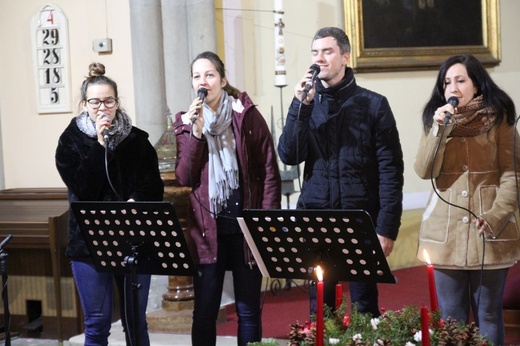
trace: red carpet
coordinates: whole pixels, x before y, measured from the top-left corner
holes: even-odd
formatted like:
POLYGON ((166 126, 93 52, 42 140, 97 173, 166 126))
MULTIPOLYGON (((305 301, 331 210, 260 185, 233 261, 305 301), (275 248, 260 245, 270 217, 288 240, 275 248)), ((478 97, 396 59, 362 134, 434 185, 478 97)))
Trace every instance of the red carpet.
MULTIPOLYGON (((276 296, 270 290, 266 293, 262 319, 263 327, 263 338, 287 339, 291 324, 297 321, 301 323, 309 320, 309 301, 307 289, 302 287, 297 287, 293 285, 289 290, 283 290, 276 296)), ((415 267, 397 270, 392 272, 398 280, 397 284, 379 284, 379 294, 380 308, 388 310, 398 310, 407 305, 424 306, 430 306, 427 272, 426 266, 415 267)), ((220 324, 217 329, 218 335, 236 335, 237 321, 234 304, 227 306, 227 322, 220 324)), ((512 332, 506 329, 506 345, 520 345, 520 333, 516 331, 512 332)), ((343 293, 348 296, 348 283, 343 283, 343 293)), ((280 280, 282 285, 285 285, 285 280, 280 280)))

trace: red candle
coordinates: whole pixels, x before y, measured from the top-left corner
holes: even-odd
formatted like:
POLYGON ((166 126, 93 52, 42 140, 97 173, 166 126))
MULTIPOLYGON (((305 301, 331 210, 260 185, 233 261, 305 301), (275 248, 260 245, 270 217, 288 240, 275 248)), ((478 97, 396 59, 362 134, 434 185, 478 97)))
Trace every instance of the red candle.
POLYGON ((422 346, 430 346, 429 324, 429 320, 428 311, 427 307, 422 306, 424 307, 421 307, 421 340, 422 346))
POLYGON ((317 286, 317 299, 316 322, 316 346, 323 346, 324 340, 324 300, 323 296, 324 292, 323 273, 321 268, 319 265, 316 269, 318 279, 317 286))
POLYGON ((434 270, 433 266, 431 263, 430 259, 426 250, 424 250, 424 256, 426 260, 427 264, 428 277, 429 285, 430 300, 431 306, 431 311, 434 312, 438 310, 438 303, 435 285, 434 270))
POLYGON ((435 286, 434 269, 433 267, 430 263, 428 266, 427 264, 429 283, 430 296, 431 306, 431 310, 433 311, 437 311, 438 309, 438 303, 435 286))
POLYGON ((335 305, 335 309, 338 310, 342 303, 343 296, 342 289, 342 285, 343 284, 340 283, 336 284, 335 305))

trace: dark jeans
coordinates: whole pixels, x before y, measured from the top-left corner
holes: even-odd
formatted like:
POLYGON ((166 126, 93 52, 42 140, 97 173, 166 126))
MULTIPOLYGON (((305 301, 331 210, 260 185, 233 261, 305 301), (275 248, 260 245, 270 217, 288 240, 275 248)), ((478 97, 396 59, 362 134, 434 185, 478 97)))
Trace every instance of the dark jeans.
POLYGON ((235 234, 231 235, 218 235, 218 256, 216 264, 197 265, 197 274, 194 278, 194 289, 195 295, 192 330, 192 346, 216 346, 216 322, 220 307, 224 278, 226 270, 232 270, 235 302, 238 319, 238 326, 237 341, 239 346, 245 346, 249 342, 256 342, 261 341, 262 330, 261 321, 261 293, 262 275, 256 266, 251 267, 244 262, 244 238, 242 234, 235 234))
MULTIPOLYGON (((121 319, 125 334, 127 345, 133 345, 134 341, 132 280, 130 275, 102 273, 97 272, 92 262, 88 260, 80 261, 71 261, 72 270, 82 307, 84 316, 85 338, 85 346, 91 346, 108 345, 112 318, 113 284, 115 280, 119 292, 120 302, 121 319)), ((139 337, 141 346, 150 346, 146 317, 146 313, 151 275, 137 275, 137 282, 141 285, 138 291, 139 313, 139 337)))
POLYGON ((504 345, 505 336, 502 305, 503 295, 508 271, 508 268, 503 269, 491 270, 452 270, 434 269, 436 289, 443 320, 450 317, 456 320, 467 324, 469 319, 470 306, 476 323, 480 330, 481 335, 488 337, 491 342, 497 346, 504 345))
MULTIPOLYGON (((374 317, 379 317, 381 314, 378 305, 378 290, 377 283, 365 282, 349 282, 349 289, 352 307, 353 308, 356 304, 358 312, 365 314, 369 313, 374 317)), ((328 281, 324 281, 324 304, 333 309, 335 308, 335 287, 338 282, 333 280, 328 281)), ((310 314, 313 315, 316 313, 316 286, 312 285, 310 288, 310 314)))

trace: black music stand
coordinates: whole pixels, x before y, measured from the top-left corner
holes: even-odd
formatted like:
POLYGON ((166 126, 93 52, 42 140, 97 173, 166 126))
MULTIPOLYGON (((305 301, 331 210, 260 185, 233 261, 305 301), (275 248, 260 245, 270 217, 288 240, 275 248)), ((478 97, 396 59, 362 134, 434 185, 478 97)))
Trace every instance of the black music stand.
POLYGON ((334 278, 340 281, 348 281, 397 283, 391 272, 376 234, 370 215, 364 210, 245 210, 238 221, 261 272, 264 277, 301 279, 310 280, 317 265, 324 267, 324 276, 327 277, 327 272, 334 273, 334 278))
POLYGON ((71 206, 82 233, 93 259, 97 271, 118 274, 131 274, 132 280, 132 290, 134 309, 134 325, 135 345, 139 345, 139 334, 137 326, 139 313, 137 274, 172 275, 191 276, 196 272, 179 222, 173 205, 168 202, 106 202, 90 201, 88 202, 72 202, 71 206))

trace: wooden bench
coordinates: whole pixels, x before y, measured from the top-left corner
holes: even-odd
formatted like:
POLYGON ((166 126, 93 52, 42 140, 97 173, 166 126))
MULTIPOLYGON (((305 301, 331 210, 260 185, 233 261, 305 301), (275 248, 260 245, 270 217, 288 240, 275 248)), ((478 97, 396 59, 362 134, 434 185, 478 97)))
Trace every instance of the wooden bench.
MULTIPOLYGON (((8 275, 40 275, 47 272, 46 263, 34 263, 38 262, 46 262, 46 260, 41 261, 41 257, 35 255, 42 250, 48 250, 50 256, 56 312, 56 323, 59 342, 63 340, 62 308, 62 292, 61 281, 63 264, 65 260, 63 250, 66 246, 67 236, 68 203, 66 188, 22 188, 20 189, 0 190, 0 242, 11 233, 13 237, 4 249, 8 254, 7 267, 8 275)), ((9 292, 9 298, 17 292, 9 292)))

